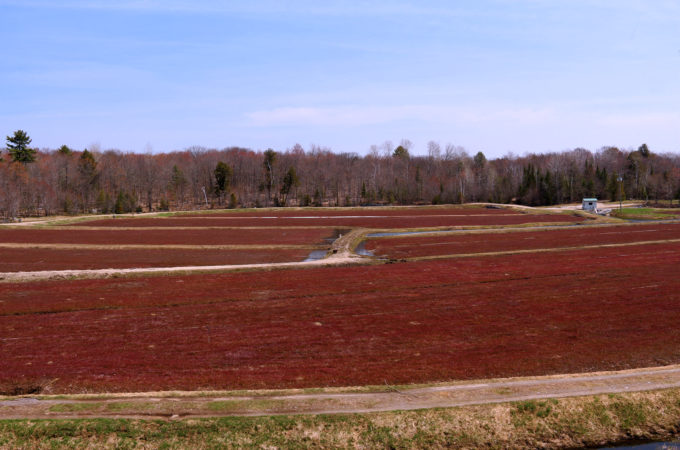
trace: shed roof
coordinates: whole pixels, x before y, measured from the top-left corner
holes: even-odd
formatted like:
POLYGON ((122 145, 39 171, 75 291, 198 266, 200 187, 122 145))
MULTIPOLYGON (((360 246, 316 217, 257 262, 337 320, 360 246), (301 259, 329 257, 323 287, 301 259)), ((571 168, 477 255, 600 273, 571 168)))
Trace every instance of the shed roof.
POLYGON ((584 198, 583 201, 595 201, 596 203, 597 199, 598 198, 584 198))

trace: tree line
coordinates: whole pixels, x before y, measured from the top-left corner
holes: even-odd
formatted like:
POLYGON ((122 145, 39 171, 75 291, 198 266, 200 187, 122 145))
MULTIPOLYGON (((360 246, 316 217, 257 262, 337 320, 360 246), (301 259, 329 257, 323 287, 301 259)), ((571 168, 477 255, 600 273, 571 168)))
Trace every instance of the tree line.
POLYGON ((620 197, 670 203, 680 197, 680 155, 654 153, 644 143, 636 149, 604 147, 595 151, 578 148, 568 151, 518 156, 512 154, 488 160, 482 151, 471 154, 461 147, 429 141, 427 156, 412 156, 412 144, 406 139, 395 146, 390 142, 371 146, 365 157, 354 153, 334 153, 330 149, 317 146, 305 149, 298 144, 281 152, 270 149, 259 151, 237 147, 214 149, 195 147, 167 153, 127 153, 116 150, 101 151, 95 148, 76 150, 64 145, 55 150, 30 148, 31 138, 22 130, 18 130, 7 138, 5 151, 0 154, 0 217, 6 220, 21 216, 88 213, 116 213, 214 208, 309 206, 334 206, 434 204, 477 202, 512 203, 534 206, 578 202, 584 197, 615 200, 620 197))

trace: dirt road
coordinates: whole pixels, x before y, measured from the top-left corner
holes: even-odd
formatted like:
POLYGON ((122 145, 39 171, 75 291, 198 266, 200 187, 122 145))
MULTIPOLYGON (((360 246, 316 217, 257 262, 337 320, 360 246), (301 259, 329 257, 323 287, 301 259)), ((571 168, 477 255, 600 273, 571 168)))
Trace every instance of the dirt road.
POLYGON ((45 396, 10 398, 0 398, 0 419, 37 418, 129 417, 164 418, 202 417, 298 414, 330 414, 422 409, 589 395, 680 388, 680 365, 622 371, 521 378, 498 379, 435 385, 424 387, 403 387, 381 386, 369 388, 335 388, 310 390, 210 392, 169 392, 77 395, 53 397, 45 396))

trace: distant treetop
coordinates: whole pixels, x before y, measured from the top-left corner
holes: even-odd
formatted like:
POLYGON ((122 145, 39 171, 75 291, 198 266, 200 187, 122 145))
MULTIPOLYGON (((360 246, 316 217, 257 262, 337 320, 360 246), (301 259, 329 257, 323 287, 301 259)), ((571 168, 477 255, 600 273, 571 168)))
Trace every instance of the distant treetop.
POLYGON ((34 162, 36 157, 36 150, 29 147, 32 140, 24 130, 18 130, 14 132, 13 136, 6 136, 7 143, 6 147, 13 162, 20 162, 25 164, 34 162))

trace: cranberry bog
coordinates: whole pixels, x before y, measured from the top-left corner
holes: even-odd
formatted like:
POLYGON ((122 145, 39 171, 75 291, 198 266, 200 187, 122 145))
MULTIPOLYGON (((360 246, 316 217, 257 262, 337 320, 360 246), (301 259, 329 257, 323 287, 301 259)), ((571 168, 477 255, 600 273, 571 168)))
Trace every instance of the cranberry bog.
POLYGON ((405 208, 357 208, 335 209, 327 211, 318 209, 306 210, 271 210, 206 214, 200 215, 190 214, 159 218, 124 218, 106 219, 83 222, 76 225, 92 227, 209 227, 327 227, 354 228, 358 227, 379 229, 426 228, 469 226, 492 226, 519 225, 535 223, 580 223, 586 220, 583 216, 567 213, 550 213, 523 211, 511 209, 492 209, 480 207, 452 207, 440 208, 426 207, 420 208, 409 207, 405 208))
POLYGON ((349 242, 359 230, 347 234, 354 226, 386 229, 476 227, 471 231, 367 240, 367 247, 390 258, 414 260, 399 262, 356 257, 333 267, 262 268, 250 271, 119 276, 115 278, 0 281, 0 394, 43 392, 59 393, 282 388, 399 384, 612 370, 680 363, 680 308, 680 279, 676 274, 680 257, 679 226, 672 224, 572 226, 587 219, 578 215, 531 213, 500 209, 450 207, 331 210, 273 210, 97 220, 57 227, 0 229, 0 272, 105 268, 203 266, 299 261, 313 249, 329 249, 328 241, 344 233, 349 242), (373 265, 352 265, 359 260, 373 265))
POLYGON ((500 232, 482 232, 422 234, 377 237, 368 239, 365 244, 365 249, 380 257, 398 259, 421 258, 444 256, 467 255, 479 253, 505 252, 572 247, 630 244, 647 241, 680 240, 680 224, 658 224, 642 225, 602 226, 584 228, 572 227, 561 229, 544 228, 538 231, 531 229, 504 230, 500 232))
POLYGON ((209 228, 191 229, 177 228, 131 229, 117 228, 111 229, 74 227, 16 228, 0 229, 0 273, 9 272, 137 268, 192 266, 213 266, 294 262, 302 261, 313 252, 328 249, 329 243, 345 231, 332 228, 209 228))
POLYGON ((276 209, 188 214, 178 214, 167 217, 118 217, 39 227, 17 227, 0 229, 0 273, 13 273, 64 270, 124 269, 206 266, 224 266, 300 262, 311 256, 320 257, 335 238, 355 227, 403 228, 407 227, 424 228, 439 227, 520 225, 530 223, 547 223, 566 224, 583 221, 583 217, 562 214, 528 213, 516 210, 478 207, 397 207, 374 208, 310 209, 276 209))
MULTIPOLYGON (((205 227, 190 229, 165 227, 150 229, 137 228, 131 229, 119 228, 97 229, 77 227, 59 227, 30 229, 26 228, 0 229, 0 243, 35 243, 109 245, 123 245, 127 244, 140 245, 201 245, 205 246, 216 245, 320 245, 326 243, 326 239, 335 239, 339 231, 331 228, 233 228, 205 227)), ((164 219, 150 219, 158 222, 164 219)))
POLYGON ((1 391, 8 393, 45 389, 54 392, 82 392, 307 387, 417 383, 466 379, 595 371, 680 363, 680 307, 680 278, 676 275, 680 259, 680 243, 666 243, 542 253, 488 256, 363 266, 172 276, 0 284, 1 391))
POLYGON ((217 248, 199 249, 187 248, 179 249, 175 248, 115 249, 80 249, 48 248, 1 248, 2 258, 0 264, 0 273, 7 272, 77 270, 115 269, 198 266, 217 266, 274 263, 302 261, 310 255, 311 249, 303 248, 269 248, 229 249, 217 248))

